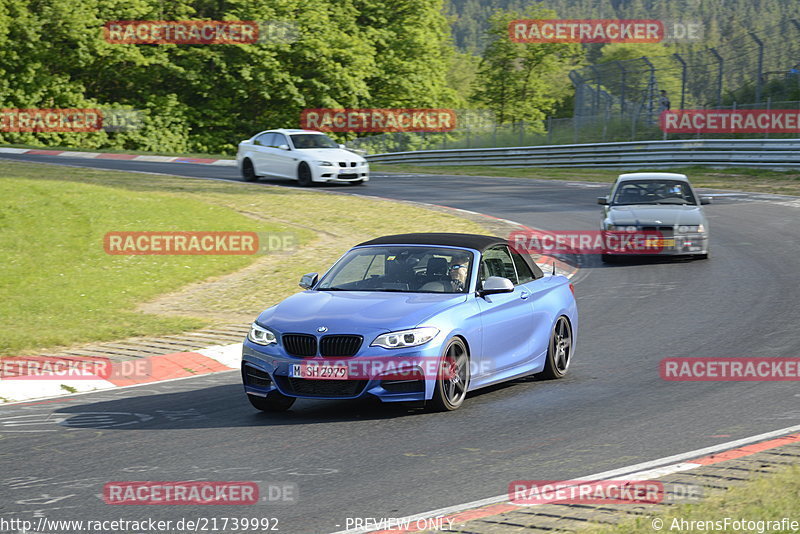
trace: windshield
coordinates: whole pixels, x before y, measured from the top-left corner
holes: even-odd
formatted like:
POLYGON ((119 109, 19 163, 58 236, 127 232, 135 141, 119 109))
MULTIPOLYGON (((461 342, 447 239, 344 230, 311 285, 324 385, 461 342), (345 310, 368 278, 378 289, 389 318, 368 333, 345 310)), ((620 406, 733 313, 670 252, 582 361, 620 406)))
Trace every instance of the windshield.
POLYGON ((468 290, 473 253, 453 248, 426 246, 389 246, 387 247, 369 247, 353 249, 346 254, 323 279, 317 289, 323 291, 370 291, 432 293, 463 293, 468 290))
POLYGON ((339 148, 339 145, 329 137, 323 134, 296 134, 291 136, 292 141, 296 149, 307 149, 330 148, 339 148))
POLYGON ((641 181, 630 181, 622 182, 617 189, 612 202, 613 205, 650 204, 663 204, 696 205, 695 196, 687 182, 672 180, 645 180, 641 181))

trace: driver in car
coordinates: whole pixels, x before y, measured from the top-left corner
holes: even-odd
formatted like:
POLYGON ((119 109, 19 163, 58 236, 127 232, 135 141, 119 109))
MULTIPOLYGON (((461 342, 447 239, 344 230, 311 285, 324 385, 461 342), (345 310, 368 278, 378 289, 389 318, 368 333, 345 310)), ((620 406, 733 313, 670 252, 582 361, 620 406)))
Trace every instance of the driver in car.
POLYGON ((457 254, 452 257, 449 267, 449 274, 454 291, 459 292, 464 292, 467 284, 467 276, 469 261, 469 256, 465 254, 457 254))

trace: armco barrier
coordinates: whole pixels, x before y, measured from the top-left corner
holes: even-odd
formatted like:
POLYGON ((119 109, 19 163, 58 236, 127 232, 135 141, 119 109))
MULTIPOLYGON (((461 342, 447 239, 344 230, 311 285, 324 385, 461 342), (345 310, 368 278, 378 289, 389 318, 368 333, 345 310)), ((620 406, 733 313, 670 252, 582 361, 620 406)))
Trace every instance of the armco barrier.
POLYGON ((519 147, 431 150, 377 154, 366 156, 370 162, 430 165, 476 165, 509 166, 566 167, 608 167, 615 168, 638 167, 663 168, 699 165, 719 167, 753 167, 779 169, 791 169, 800 168, 800 139, 765 139, 759 140, 737 139, 699 139, 674 141, 653 141, 519 147))

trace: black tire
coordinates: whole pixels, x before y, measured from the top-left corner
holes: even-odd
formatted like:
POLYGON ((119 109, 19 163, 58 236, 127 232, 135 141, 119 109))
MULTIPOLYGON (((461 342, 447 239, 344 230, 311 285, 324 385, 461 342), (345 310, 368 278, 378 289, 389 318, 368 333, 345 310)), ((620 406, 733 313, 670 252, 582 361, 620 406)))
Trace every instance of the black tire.
POLYGON ((556 321, 551 332, 544 370, 538 376, 545 379, 554 379, 561 378, 567 374, 568 368, 572 358, 573 346, 572 326, 566 316, 560 316, 556 321))
POLYGON ((448 342, 442 356, 442 363, 437 373, 436 383, 430 408, 434 411, 452 411, 457 409, 463 404, 470 381, 470 362, 467 347, 461 338, 455 337, 448 342))
POLYGON ((300 186, 304 187, 308 187, 312 185, 312 176, 311 171, 307 163, 301 162, 298 168, 298 182, 300 186))
POLYGON ((254 167, 250 159, 244 159, 242 163, 242 167, 241 171, 243 180, 247 182, 251 182, 255 181, 259 178, 255 173, 254 167))
POLYGON ((262 397, 248 394, 247 396, 252 406, 261 411, 268 412, 282 412, 288 410, 294 403, 296 399, 293 397, 288 397, 276 391, 271 391, 266 397, 262 397))

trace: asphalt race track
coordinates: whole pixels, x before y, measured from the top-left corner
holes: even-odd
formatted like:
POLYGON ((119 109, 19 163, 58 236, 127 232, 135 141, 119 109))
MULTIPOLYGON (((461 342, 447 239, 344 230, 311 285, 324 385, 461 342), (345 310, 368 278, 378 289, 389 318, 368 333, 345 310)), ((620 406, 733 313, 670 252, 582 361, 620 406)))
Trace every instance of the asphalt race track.
MULTIPOLYGON (((800 240, 798 234, 800 200, 757 194, 726 195, 705 208, 711 224, 712 259, 705 261, 637 261, 608 266, 588 256, 575 282, 581 321, 576 358, 566 379, 550 382, 525 379, 472 394, 459 411, 443 414, 415 413, 370 402, 298 401, 287 414, 271 415, 255 412, 245 399, 237 372, 0 408, 0 470, 5 473, 0 488, 0 518, 29 518, 44 514, 48 519, 171 519, 230 516, 279 518, 278 531, 291 534, 326 533, 343 529, 347 517, 399 517, 502 494, 513 479, 567 480, 790 426, 800 423, 800 392, 793 382, 665 382, 658 375, 661 358, 683 356, 800 356, 800 240), (97 496, 105 482, 120 480, 197 480, 201 479, 296 483, 299 491, 297 502, 244 507, 210 506, 108 506, 97 496)), ((601 212, 594 199, 607 189, 597 184, 480 177, 376 174, 367 185, 315 188, 434 203, 476 211, 546 229, 596 230, 601 212)), ((8 159, 239 180, 236 168, 203 165, 78 159, 50 156, 2 155, 8 159)))

